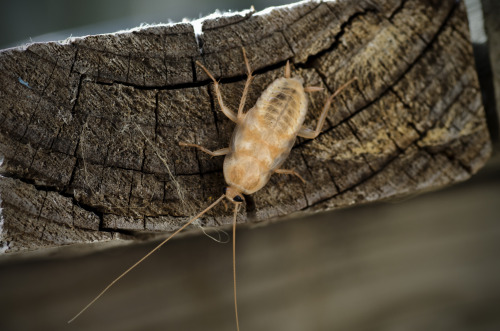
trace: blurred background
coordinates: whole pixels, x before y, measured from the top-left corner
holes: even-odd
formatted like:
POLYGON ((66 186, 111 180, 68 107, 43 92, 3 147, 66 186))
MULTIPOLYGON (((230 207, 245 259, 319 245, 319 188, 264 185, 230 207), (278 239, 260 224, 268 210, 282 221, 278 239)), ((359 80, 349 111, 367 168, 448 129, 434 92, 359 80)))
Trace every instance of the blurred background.
MULTIPOLYGON (((241 227, 237 234, 237 259, 240 323, 243 330, 500 330, 500 160, 497 143, 492 160, 471 180, 446 189, 417 196, 403 201, 373 204, 281 222, 253 229, 241 227)), ((217 243, 201 233, 172 241, 125 278, 74 323, 69 326, 65 323, 111 280, 153 247, 155 243, 121 246, 84 254, 74 249, 48 255, 0 256, 0 330, 235 330, 232 291, 231 245, 217 243)), ((217 10, 243 10, 253 5, 258 10, 292 1, 176 0, 122 1, 0 0, 0 48, 12 47, 31 41, 63 40, 67 37, 110 32, 134 27, 142 23, 163 23, 207 15, 217 10)), ((488 51, 483 25, 480 1, 466 1, 476 52, 486 49, 485 53, 476 54, 481 73, 489 70, 482 59, 488 51)), ((489 111, 495 112, 494 100, 490 98, 489 111)), ((480 76, 481 82, 489 85, 487 76, 480 76)))

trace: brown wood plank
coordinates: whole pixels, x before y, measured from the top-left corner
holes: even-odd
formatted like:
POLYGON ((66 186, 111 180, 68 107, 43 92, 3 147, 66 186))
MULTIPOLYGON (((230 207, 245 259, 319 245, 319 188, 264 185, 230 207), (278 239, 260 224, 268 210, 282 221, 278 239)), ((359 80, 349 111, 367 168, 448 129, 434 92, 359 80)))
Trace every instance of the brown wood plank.
MULTIPOLYGON (((7 252, 105 240, 122 236, 138 239, 153 231, 172 231, 221 194, 224 184, 221 158, 213 158, 177 145, 179 141, 192 141, 212 149, 227 147, 234 125, 218 110, 210 80, 193 62, 200 60, 221 80, 227 106, 237 108, 245 78, 241 47, 245 46, 256 75, 247 103, 252 105, 266 86, 282 74, 286 59, 293 64, 293 75, 302 77, 307 85, 322 85, 326 90, 312 95, 306 124, 313 126, 326 97, 350 78, 357 76, 358 81, 334 100, 324 131, 315 141, 299 139, 285 165, 302 173, 307 183, 276 174, 265 188, 247 199, 247 208, 241 211, 239 222, 252 224, 301 212, 306 213, 393 198, 437 188, 467 179, 485 163, 491 150, 468 33, 464 5, 453 0, 438 2, 429 0, 381 1, 302 3, 264 12, 206 20, 197 42, 192 25, 187 23, 143 28, 128 32, 71 39, 63 43, 45 43, 1 51, 0 56, 0 152, 3 156, 0 185, 3 214, 2 245, 7 252)), ((230 213, 220 206, 199 222, 204 227, 220 226, 230 221, 230 213)))

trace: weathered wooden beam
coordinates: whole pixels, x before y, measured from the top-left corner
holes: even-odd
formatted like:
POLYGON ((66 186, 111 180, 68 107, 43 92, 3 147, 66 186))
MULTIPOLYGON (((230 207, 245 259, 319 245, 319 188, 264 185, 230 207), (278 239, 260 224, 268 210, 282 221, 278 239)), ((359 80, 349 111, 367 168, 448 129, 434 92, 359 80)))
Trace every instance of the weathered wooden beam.
MULTIPOLYGON (((219 111, 210 79, 193 63, 200 60, 221 80, 224 99, 229 108, 237 108, 245 79, 245 70, 241 50, 244 45, 256 74, 247 103, 249 108, 269 83, 281 76, 287 59, 293 64, 293 75, 302 77, 307 85, 324 85, 325 91, 311 96, 307 123, 313 126, 327 96, 355 75, 359 80, 334 100, 325 130, 316 140, 299 139, 285 165, 300 172, 307 183, 276 174, 264 189, 249 198, 239 217, 241 223, 256 223, 301 212, 309 213, 402 196, 440 187, 467 179, 485 163, 491 150, 472 53, 463 2, 422 0, 360 1, 306 2, 257 13, 251 11, 202 21, 202 34, 195 35, 194 25, 189 23, 144 27, 121 33, 69 39, 60 43, 42 43, 0 52, 0 152, 3 156, 0 185, 3 226, 1 239, 3 251, 10 252, 79 243, 111 240, 115 238, 140 238, 143 234, 159 231, 172 232, 221 193, 224 183, 221 158, 214 158, 179 146, 178 141, 191 141, 213 149, 227 147, 234 125, 219 111)), ((230 222, 230 212, 220 205, 197 225, 212 228, 230 222)))

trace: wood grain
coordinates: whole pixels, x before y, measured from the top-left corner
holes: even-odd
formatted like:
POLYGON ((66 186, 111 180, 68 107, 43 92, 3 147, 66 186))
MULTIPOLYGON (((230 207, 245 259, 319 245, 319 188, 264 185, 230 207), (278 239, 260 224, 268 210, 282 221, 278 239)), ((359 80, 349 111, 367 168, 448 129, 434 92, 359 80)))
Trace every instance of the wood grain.
MULTIPOLYGON (((307 2, 258 13, 253 12, 207 20, 203 23, 203 34, 196 39, 192 25, 188 23, 140 28, 128 32, 72 39, 59 43, 42 43, 1 51, 0 57, 0 152, 3 156, 0 185, 3 226, 1 239, 4 251, 11 252, 118 238, 139 239, 145 233, 176 230, 192 215, 219 196, 223 187, 222 160, 178 146, 179 141, 189 141, 214 149, 227 147, 234 125, 219 111, 209 79, 194 63, 201 60, 220 80, 226 105, 237 109, 245 78, 241 46, 245 47, 256 76, 246 106, 253 104, 266 86, 282 74, 286 59, 293 64, 292 75, 301 76, 307 85, 324 85, 325 92, 312 95, 307 124, 313 126, 327 96, 353 76, 359 77, 354 87, 342 93, 333 103, 324 132, 315 140, 299 140, 284 166, 299 171, 308 182, 304 185, 298 180, 276 175, 266 187, 247 199, 247 208, 242 210, 239 222, 256 223, 301 212, 308 213, 397 197, 437 188, 467 179, 481 168, 489 156, 491 149, 469 37, 463 2, 420 0, 396 1, 367 1, 307 2)), ((230 223, 230 213, 220 206, 198 223, 206 228, 230 223)))

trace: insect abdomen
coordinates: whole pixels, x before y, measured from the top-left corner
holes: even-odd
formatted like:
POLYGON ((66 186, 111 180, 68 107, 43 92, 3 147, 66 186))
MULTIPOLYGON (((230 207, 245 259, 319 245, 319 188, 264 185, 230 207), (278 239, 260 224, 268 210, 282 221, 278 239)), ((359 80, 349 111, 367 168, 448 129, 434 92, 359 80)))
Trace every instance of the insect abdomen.
POLYGON ((259 126, 267 131, 265 135, 274 138, 276 144, 285 143, 285 140, 294 139, 298 131, 301 127, 307 110, 307 105, 302 83, 296 79, 291 79, 281 78, 272 83, 264 92, 248 115, 253 112, 259 126))
POLYGON ((263 93, 253 108, 246 114, 244 119, 235 129, 231 143, 231 152, 226 157, 224 164, 224 171, 226 182, 236 187, 245 194, 250 194, 262 188, 267 182, 270 176, 286 159, 294 143, 297 134, 302 126, 307 110, 307 101, 301 80, 281 78, 274 81, 263 93))

